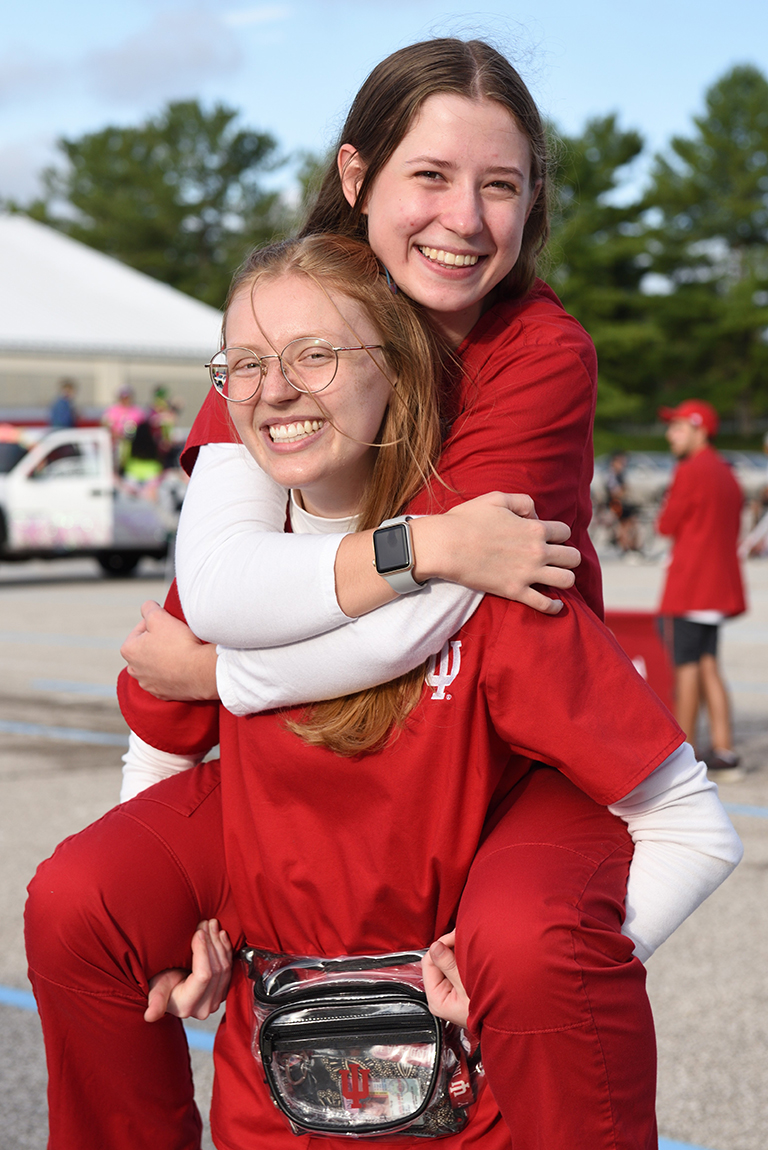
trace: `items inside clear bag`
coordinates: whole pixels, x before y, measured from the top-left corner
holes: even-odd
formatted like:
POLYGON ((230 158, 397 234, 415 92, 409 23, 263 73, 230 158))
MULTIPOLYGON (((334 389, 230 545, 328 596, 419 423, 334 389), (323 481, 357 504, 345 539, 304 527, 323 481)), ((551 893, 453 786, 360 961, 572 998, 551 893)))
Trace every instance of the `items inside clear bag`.
POLYGON ((388 997, 384 1002, 355 1005, 336 1003, 301 1009, 286 1009, 273 1014, 262 1028, 260 1038, 261 1058, 289 1117, 311 1127, 342 1131, 359 1130, 413 1121, 425 1107, 433 1091, 437 1075, 441 1045, 439 1028, 420 1002, 394 1001, 388 997))
POLYGON ((404 1134, 437 1139, 457 1132, 465 1126, 482 1072, 476 1058, 468 1061, 469 1045, 462 1031, 437 1019, 428 1009, 421 979, 420 953, 408 952, 387 955, 326 958, 275 956, 251 948, 241 953, 254 984, 254 1056, 262 1065, 272 1097, 297 1134, 345 1135, 354 1138, 404 1134))

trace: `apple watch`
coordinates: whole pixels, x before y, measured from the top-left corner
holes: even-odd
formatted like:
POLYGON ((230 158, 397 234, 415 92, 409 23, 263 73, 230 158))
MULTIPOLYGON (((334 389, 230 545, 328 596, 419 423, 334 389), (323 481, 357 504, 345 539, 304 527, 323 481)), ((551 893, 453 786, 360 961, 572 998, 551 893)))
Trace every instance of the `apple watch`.
POLYGON ((397 594, 406 594, 425 586, 413 577, 414 558, 411 531, 409 522, 412 516, 403 516, 385 521, 373 532, 374 557, 373 562, 378 574, 385 579, 397 594))

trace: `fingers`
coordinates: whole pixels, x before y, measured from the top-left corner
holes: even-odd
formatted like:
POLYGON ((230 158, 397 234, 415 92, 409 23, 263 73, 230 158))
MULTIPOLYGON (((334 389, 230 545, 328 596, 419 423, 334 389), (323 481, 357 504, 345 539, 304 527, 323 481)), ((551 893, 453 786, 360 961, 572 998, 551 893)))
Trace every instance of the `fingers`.
POLYGON ((467 1025, 469 1006, 469 999, 464 988, 458 969, 453 948, 455 931, 434 942, 422 961, 422 967, 425 989, 430 1010, 437 1016, 462 1027, 467 1025))
POLYGON ((547 561, 548 565, 566 569, 573 569, 579 566, 581 562, 581 554, 576 547, 558 545, 550 542, 547 551, 547 561))
MULTIPOLYGON (((136 654, 136 649, 134 645, 137 639, 147 634, 148 631, 147 620, 154 610, 162 610, 159 605, 154 601, 149 600, 142 604, 141 610, 142 618, 140 622, 133 628, 120 648, 120 652, 123 659, 130 664, 132 657, 136 654)), ((129 666, 129 673, 136 677, 132 669, 129 666)))
POLYGON ((463 988, 456 961, 454 949, 438 939, 430 947, 428 953, 435 966, 451 984, 455 988, 463 988))
POLYGON ((134 644, 136 640, 146 632, 146 625, 143 620, 133 628, 120 648, 121 655, 126 662, 130 662, 134 644))
POLYGON ((193 1017, 202 1021, 219 1008, 226 996, 231 975, 232 961, 232 946, 226 931, 221 929, 216 919, 200 922, 192 940, 192 971, 173 969, 162 972, 151 980, 147 1008, 144 1017, 147 1022, 156 1021, 166 1013, 182 1018, 193 1017))
POLYGON ((491 493, 492 496, 500 495, 506 508, 521 518, 534 519, 538 519, 533 499, 529 496, 525 494, 491 493))
POLYGON ((141 605, 141 613, 143 621, 146 623, 152 614, 157 611, 162 611, 163 609, 157 601, 147 600, 141 605))
POLYGON ((168 1009, 173 990, 185 980, 188 971, 176 969, 171 969, 162 972, 154 977, 149 984, 148 1006, 144 1014, 145 1022, 155 1022, 164 1016, 168 1009))
POLYGON ((559 599, 553 599, 538 591, 533 588, 528 588, 518 595, 517 601, 541 613, 549 615, 557 615, 562 609, 563 605, 563 601, 559 599))
MULTIPOLYGON (((550 544, 563 544, 570 538, 571 532, 570 528, 564 523, 560 521, 545 521, 540 521, 542 527, 545 529, 544 534, 545 541, 550 544)), ((576 549, 572 548, 563 548, 564 551, 575 552, 580 557, 579 553, 576 549)))
POLYGON ((179 1017, 192 1017, 203 1020, 218 1009, 226 996, 230 980, 232 963, 232 947, 226 931, 222 930, 216 919, 201 922, 192 940, 192 971, 181 988, 175 991, 172 1004, 174 1013, 179 1012, 179 1017))
POLYGON ((226 997, 231 976, 233 949, 227 932, 221 928, 217 920, 213 919, 207 923, 206 942, 208 962, 212 975, 211 985, 208 992, 206 1004, 209 1013, 216 1011, 226 997))

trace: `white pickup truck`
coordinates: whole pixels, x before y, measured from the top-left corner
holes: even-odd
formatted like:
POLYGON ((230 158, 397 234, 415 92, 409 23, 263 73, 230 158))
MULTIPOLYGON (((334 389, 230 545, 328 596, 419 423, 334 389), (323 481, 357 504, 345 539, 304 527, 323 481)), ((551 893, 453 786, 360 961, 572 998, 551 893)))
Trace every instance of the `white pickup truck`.
POLYGON ((133 571, 143 556, 161 559, 165 557, 174 531, 182 496, 180 482, 161 484, 150 499, 132 490, 114 474, 110 433, 100 426, 46 431, 32 429, 2 437, 0 444, 0 562, 78 555, 93 556, 108 575, 123 576, 133 571))

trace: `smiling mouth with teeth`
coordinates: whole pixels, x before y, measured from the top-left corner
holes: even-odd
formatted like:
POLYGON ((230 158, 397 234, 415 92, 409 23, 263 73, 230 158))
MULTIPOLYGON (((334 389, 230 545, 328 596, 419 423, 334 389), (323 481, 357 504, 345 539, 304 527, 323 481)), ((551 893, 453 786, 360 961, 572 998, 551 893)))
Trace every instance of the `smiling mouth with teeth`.
POLYGON ((459 255, 444 250, 419 246, 419 251, 430 261, 437 262, 446 266, 453 266, 457 267, 468 266, 473 266, 478 262, 479 256, 473 254, 459 255))
POLYGON ((304 438, 320 430, 324 422, 323 420, 305 420, 299 422, 269 426, 268 433, 273 442, 288 443, 304 438))

